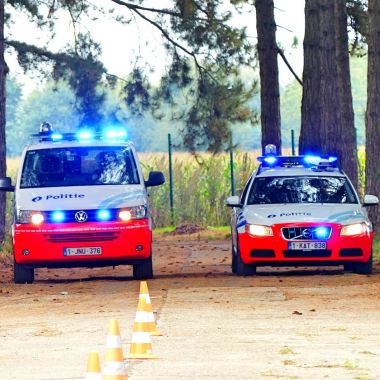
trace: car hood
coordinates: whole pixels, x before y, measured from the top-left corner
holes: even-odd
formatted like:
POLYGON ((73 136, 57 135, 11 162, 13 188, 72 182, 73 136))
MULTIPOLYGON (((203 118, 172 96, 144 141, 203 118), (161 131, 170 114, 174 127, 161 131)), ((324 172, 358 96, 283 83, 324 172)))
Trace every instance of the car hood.
POLYGON ((116 208, 129 207, 147 204, 147 197, 144 185, 104 185, 100 186, 64 187, 47 188, 16 189, 16 210, 37 210, 41 211, 56 210, 96 209, 107 208, 116 208))
POLYGON ((248 223, 268 225, 279 224, 281 223, 314 222, 348 224, 367 219, 367 215, 365 209, 358 204, 278 204, 272 205, 249 205, 244 208, 243 215, 248 223))

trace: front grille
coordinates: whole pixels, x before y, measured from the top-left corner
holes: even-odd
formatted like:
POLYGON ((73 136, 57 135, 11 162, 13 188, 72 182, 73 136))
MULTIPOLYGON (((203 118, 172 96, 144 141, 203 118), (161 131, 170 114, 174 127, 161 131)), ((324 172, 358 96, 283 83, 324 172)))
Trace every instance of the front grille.
POLYGON ((119 236, 120 232, 96 232, 92 233, 63 233, 45 234, 44 236, 47 241, 53 243, 79 242, 90 242, 109 241, 116 240, 119 236))
POLYGON ((363 253, 361 249, 359 248, 350 248, 346 249, 341 249, 339 255, 342 257, 350 257, 359 256, 363 256, 363 253))
POLYGON ((285 227, 281 229, 283 237, 287 240, 304 240, 308 241, 313 240, 326 240, 330 238, 332 232, 332 228, 328 226, 322 226, 327 229, 327 237, 321 238, 317 236, 316 231, 320 226, 303 226, 301 227, 285 227))
POLYGON ((300 250, 284 250, 283 253, 285 258, 323 258, 330 257, 332 252, 331 250, 314 250, 310 251, 300 250))
MULTIPOLYGON (((64 221, 66 223, 75 223, 79 222, 75 219, 75 213, 79 211, 83 211, 87 214, 87 218, 84 222, 99 222, 98 214, 99 210, 97 209, 92 209, 90 210, 70 210, 64 211, 65 218, 64 221)), ((58 223, 53 220, 54 211, 48 211, 44 212, 45 219, 48 223, 52 223, 56 224, 58 223)), ((106 221, 115 221, 119 219, 117 209, 107 209, 110 213, 110 218, 106 221)))

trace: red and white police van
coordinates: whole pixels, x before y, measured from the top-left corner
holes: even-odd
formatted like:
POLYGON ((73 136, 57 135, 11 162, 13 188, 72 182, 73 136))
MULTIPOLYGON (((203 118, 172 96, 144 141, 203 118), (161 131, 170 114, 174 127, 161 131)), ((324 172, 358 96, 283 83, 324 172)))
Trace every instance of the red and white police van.
POLYGON ((153 277, 152 258, 152 222, 148 207, 147 187, 162 185, 165 181, 162 172, 150 172, 148 180, 144 180, 134 145, 126 140, 126 131, 119 129, 108 129, 96 134, 89 130, 80 130, 76 133, 62 134, 53 132, 47 123, 42 125, 36 141, 25 148, 22 155, 16 185, 12 186, 10 178, 0 179, 0 191, 14 191, 14 212, 12 230, 14 261, 14 283, 32 283, 34 279, 34 269, 41 267, 82 267, 113 266, 123 264, 133 265, 133 278, 138 279, 153 277))
POLYGON ((346 270, 367 274, 372 272, 372 244, 373 236, 371 223, 367 215, 366 207, 379 204, 378 197, 366 194, 362 203, 345 173, 337 165, 337 157, 324 158, 310 155, 300 156, 277 156, 273 144, 266 148, 266 155, 259 158, 260 164, 250 177, 240 197, 232 196, 227 199, 227 206, 233 208, 231 224, 232 238, 232 271, 238 275, 255 274, 257 266, 343 265, 346 270))

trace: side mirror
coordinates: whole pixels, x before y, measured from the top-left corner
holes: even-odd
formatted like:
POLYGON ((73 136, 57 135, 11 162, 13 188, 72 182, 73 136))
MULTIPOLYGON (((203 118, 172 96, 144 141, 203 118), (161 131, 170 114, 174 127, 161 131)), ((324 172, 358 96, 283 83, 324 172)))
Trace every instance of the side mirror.
POLYGON ((147 181, 145 181, 145 186, 148 187, 158 186, 164 184, 165 182, 165 178, 163 172, 153 171, 149 173, 149 177, 147 181))
POLYGON ((379 200, 377 196, 371 195, 365 195, 364 198, 363 206, 375 206, 379 204, 379 200))
POLYGON ((11 178, 9 177, 2 177, 4 178, 0 178, 0 191, 4 191, 13 192, 15 188, 14 187, 11 182, 11 178))
POLYGON ((242 205, 239 200, 239 197, 237 196, 231 196, 227 198, 226 202, 226 206, 230 207, 234 207, 241 208, 242 206, 242 205))

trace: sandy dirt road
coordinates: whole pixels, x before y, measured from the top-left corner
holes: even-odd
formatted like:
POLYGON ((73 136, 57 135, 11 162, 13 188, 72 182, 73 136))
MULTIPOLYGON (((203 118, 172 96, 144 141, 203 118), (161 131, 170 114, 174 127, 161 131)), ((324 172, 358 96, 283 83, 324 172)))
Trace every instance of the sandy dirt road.
MULTIPOLYGON (((155 242, 155 279, 148 282, 159 329, 165 333, 163 337, 152 337, 153 352, 159 356, 158 360, 128 362, 128 379, 359 379, 380 379, 380 271, 377 267, 372 277, 346 273, 339 268, 326 269, 292 270, 263 268, 255 277, 236 277, 230 274, 230 241, 175 241, 155 242)), ((139 292, 139 282, 132 281, 130 267, 98 269, 36 270, 36 283, 29 285, 14 285, 11 281, 11 268, 0 268, 0 380, 55 380, 84 379, 88 351, 97 350, 103 360, 109 318, 119 319, 124 351, 128 353, 139 292)))

